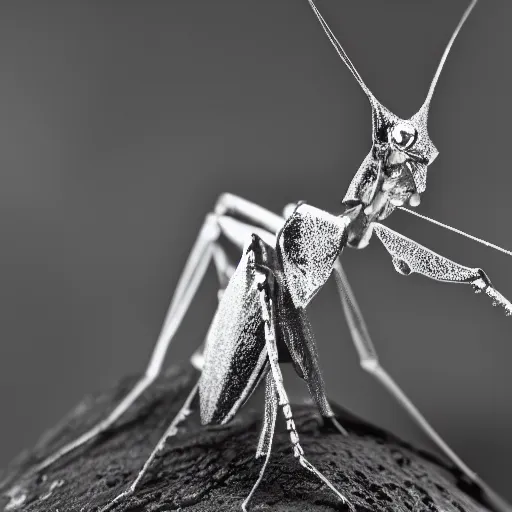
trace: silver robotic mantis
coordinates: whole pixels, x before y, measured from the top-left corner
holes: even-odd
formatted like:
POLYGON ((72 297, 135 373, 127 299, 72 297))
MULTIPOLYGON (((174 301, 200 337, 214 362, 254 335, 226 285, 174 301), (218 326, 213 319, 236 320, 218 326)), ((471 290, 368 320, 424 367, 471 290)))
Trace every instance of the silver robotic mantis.
MULTIPOLYGON (((207 215, 175 291, 159 337, 144 375, 130 392, 103 421, 40 463, 34 472, 39 472, 70 452, 92 440, 112 426, 160 374, 165 355, 207 269, 213 260, 220 282, 219 303, 203 348, 194 354, 191 361, 201 372, 199 380, 130 487, 101 509, 105 511, 135 491, 155 456, 190 413, 198 393, 202 424, 221 424, 229 422, 261 382, 265 380, 265 415, 256 454, 263 462, 259 478, 241 506, 244 511, 262 478, 270 456, 276 418, 280 408, 284 416, 294 456, 298 463, 322 481, 353 511, 354 506, 306 457, 299 440, 280 367, 281 363, 291 361, 300 377, 304 379, 321 414, 344 435, 344 429, 337 421, 327 399, 313 335, 305 308, 330 277, 334 275, 352 339, 359 356, 361 366, 385 387, 436 445, 469 480, 479 486, 489 507, 496 512, 511 512, 512 508, 483 482, 448 446, 381 365, 361 312, 343 269, 340 258, 344 247, 363 249, 374 234, 389 253, 395 269, 404 276, 416 272, 437 281, 468 284, 477 292, 483 292, 508 315, 512 314, 512 304, 496 290, 483 270, 464 266, 442 256, 389 228, 381 222, 397 209, 412 212, 403 206, 417 207, 426 188, 427 169, 439 153, 428 136, 427 123, 430 103, 442 69, 455 38, 476 3, 472 0, 455 30, 442 56, 424 102, 418 112, 408 119, 401 119, 382 106, 366 85, 318 10, 313 0, 308 1, 326 35, 368 98, 372 109, 372 147, 351 182, 343 201, 345 212, 337 216, 304 203, 287 206, 282 217, 232 194, 221 194, 212 213, 207 215), (220 243, 225 237, 243 252, 235 269, 220 243)), ((484 241, 475 239, 508 254, 512 253, 484 241)))

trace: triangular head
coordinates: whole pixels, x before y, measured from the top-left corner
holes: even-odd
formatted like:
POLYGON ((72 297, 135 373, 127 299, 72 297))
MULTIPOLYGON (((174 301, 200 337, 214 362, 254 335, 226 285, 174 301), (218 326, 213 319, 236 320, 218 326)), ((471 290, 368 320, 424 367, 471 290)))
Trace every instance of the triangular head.
POLYGON ((452 45, 459 31, 478 0, 472 0, 458 24, 447 45, 430 86, 426 99, 418 112, 408 119, 402 119, 392 113, 380 103, 366 85, 320 13, 313 0, 308 0, 310 5, 332 44, 369 99, 372 110, 372 147, 353 178, 342 202, 347 208, 347 213, 353 221, 349 237, 349 243, 352 247, 361 248, 367 245, 372 234, 371 223, 377 220, 382 220, 389 216, 397 206, 408 205, 414 207, 418 206, 427 184, 427 168, 439 154, 428 134, 427 126, 429 107, 440 74, 452 45))

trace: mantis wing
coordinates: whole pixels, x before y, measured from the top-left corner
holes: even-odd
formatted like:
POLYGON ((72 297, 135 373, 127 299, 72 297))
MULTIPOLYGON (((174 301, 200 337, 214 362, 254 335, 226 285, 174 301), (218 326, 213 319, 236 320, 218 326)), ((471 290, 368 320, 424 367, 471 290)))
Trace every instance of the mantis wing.
POLYGON ((201 419, 203 424, 228 422, 253 392, 268 369, 264 331, 255 272, 254 253, 246 249, 223 295, 207 336, 204 355, 204 366, 199 385, 201 419))

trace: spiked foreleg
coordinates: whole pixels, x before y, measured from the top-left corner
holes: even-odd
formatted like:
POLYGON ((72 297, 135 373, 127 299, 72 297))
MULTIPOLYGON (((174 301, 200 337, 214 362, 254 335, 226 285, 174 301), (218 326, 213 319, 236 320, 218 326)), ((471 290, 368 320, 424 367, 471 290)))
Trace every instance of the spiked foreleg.
POLYGON ((491 298, 493 305, 499 305, 503 307, 507 316, 512 315, 512 303, 494 288, 489 278, 482 269, 466 267, 440 255, 381 224, 375 222, 374 231, 392 257, 393 264, 398 272, 404 275, 409 275, 415 272, 435 280, 443 282, 470 284, 477 293, 484 292, 491 298))

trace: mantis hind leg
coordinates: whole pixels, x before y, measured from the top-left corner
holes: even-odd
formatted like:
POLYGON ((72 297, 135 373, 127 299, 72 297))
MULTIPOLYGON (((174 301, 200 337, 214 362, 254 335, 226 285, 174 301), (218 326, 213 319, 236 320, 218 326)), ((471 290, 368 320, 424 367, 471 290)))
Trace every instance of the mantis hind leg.
POLYGON ((60 448, 32 469, 27 476, 38 473, 64 456, 91 441, 110 428, 131 406, 155 380, 160 374, 165 357, 171 342, 201 282, 210 262, 213 253, 214 243, 221 234, 214 215, 208 215, 200 231, 195 244, 191 252, 177 286, 170 305, 160 333, 143 376, 137 382, 131 390, 111 412, 100 422, 74 440, 60 448))
MULTIPOLYGON (((284 220, 279 216, 249 201, 230 194, 223 194, 218 199, 213 213, 207 215, 186 263, 175 290, 162 327, 144 374, 130 391, 104 419, 74 440, 58 449, 30 470, 24 477, 29 477, 40 472, 66 455, 91 441, 107 430, 119 419, 156 379, 161 371, 164 360, 172 340, 183 319, 212 259, 216 265, 220 283, 220 296, 227 283, 231 268, 223 266, 229 263, 220 250, 217 241, 221 233, 237 245, 243 244, 249 224, 257 224, 256 230, 264 236, 272 237, 284 220)), ((2 487, 8 485, 12 478, 1 483, 2 487)))
POLYGON ((335 278, 352 339, 359 356, 361 367, 376 379, 390 393, 428 437, 454 465, 463 475, 482 489, 484 498, 488 501, 491 510, 498 512, 512 512, 512 508, 473 471, 464 462, 449 446, 436 431, 386 370, 381 366, 376 349, 371 339, 363 316, 339 259, 334 266, 335 278))
POLYGON ((158 453, 163 449, 168 439, 174 436, 178 433, 178 426, 189 416, 192 411, 191 407, 198 390, 199 382, 197 382, 191 390, 184 403, 154 448, 136 477, 129 487, 123 492, 119 494, 105 506, 101 508, 99 512, 105 512, 109 510, 119 502, 133 494, 150 467, 158 453))

